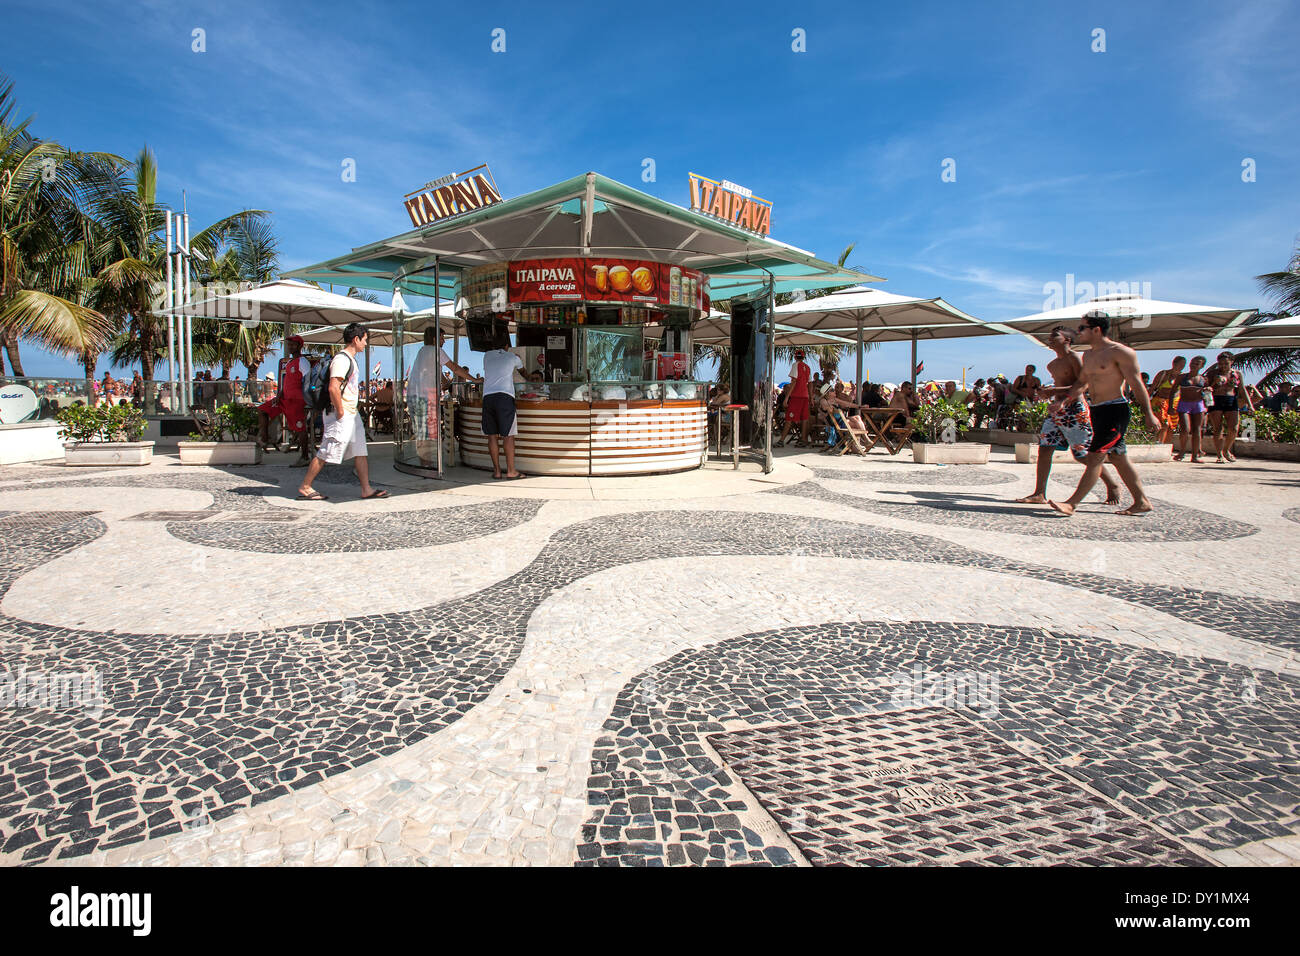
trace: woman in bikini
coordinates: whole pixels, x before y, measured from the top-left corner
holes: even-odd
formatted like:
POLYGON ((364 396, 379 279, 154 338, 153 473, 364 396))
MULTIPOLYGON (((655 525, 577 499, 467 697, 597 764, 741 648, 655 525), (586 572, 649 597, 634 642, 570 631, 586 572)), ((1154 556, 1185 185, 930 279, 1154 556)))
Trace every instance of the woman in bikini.
POLYGON ((1151 398, 1152 409, 1160 420, 1162 426, 1155 441, 1160 444, 1173 442, 1179 426, 1179 415, 1177 407, 1177 380, 1185 368, 1186 360, 1184 356, 1178 356, 1173 360, 1172 367, 1158 372, 1152 382, 1151 398))
POLYGON ((1211 368, 1207 377, 1213 394, 1213 407, 1209 414, 1210 426, 1218 456, 1216 463, 1237 461, 1231 450, 1237 437, 1240 415, 1240 401, 1253 415, 1254 405, 1242 381, 1240 373, 1232 367, 1232 354, 1226 351, 1219 354, 1216 365, 1211 368))
MULTIPOLYGON (((1178 378, 1178 411, 1180 418, 1180 429, 1183 435, 1190 436, 1191 463, 1201 463, 1202 445, 1202 428, 1206 410, 1203 392, 1208 385, 1206 377, 1201 372, 1206 360, 1201 356, 1196 356, 1191 359, 1189 371, 1178 378)), ((1175 460, 1181 461, 1185 453, 1181 450, 1173 456, 1175 460)))

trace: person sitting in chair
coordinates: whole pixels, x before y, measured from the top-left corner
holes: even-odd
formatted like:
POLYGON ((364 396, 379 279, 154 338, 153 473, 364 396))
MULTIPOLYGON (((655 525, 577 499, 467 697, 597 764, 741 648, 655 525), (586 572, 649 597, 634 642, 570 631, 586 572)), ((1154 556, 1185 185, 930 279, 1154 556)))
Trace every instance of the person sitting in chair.
POLYGON ((920 400, 912 383, 904 381, 895 392, 889 407, 903 411, 896 421, 897 424, 905 424, 916 414, 920 406, 920 400))

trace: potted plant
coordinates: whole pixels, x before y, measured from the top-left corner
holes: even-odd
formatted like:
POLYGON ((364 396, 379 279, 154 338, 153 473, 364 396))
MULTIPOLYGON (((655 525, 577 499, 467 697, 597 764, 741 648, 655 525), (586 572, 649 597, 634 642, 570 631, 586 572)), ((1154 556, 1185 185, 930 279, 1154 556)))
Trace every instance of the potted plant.
POLYGON ((1035 460, 1038 440, 1043 427, 1049 416, 1050 403, 1046 401, 1023 403, 1017 411, 1016 419, 1020 432, 1014 437, 1025 437, 1024 441, 1014 441, 1015 461, 1024 463, 1035 460))
POLYGON ((989 444, 960 441, 961 437, 969 429, 968 410, 962 403, 941 398, 922 403, 914 419, 911 445, 914 461, 918 463, 962 463, 985 464, 989 457, 989 444))
POLYGON ((140 441, 146 426, 145 417, 135 407, 119 405, 88 406, 77 404, 59 410, 56 417, 60 425, 59 436, 64 439, 64 457, 66 465, 147 465, 151 462, 154 441, 140 441))
POLYGON ((255 439, 258 423, 256 410, 251 406, 231 402, 218 406, 210 413, 202 409, 194 411, 193 420, 196 430, 190 433, 190 440, 177 442, 181 463, 187 465, 246 465, 259 464, 262 460, 262 448, 255 439))

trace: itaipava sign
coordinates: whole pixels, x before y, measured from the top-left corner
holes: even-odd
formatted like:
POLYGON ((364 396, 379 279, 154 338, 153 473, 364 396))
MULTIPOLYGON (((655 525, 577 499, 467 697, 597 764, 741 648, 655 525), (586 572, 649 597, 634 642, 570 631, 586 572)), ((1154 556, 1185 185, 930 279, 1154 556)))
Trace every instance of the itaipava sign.
POLYGON ((414 226, 426 226, 501 202, 503 198, 496 187, 488 166, 485 164, 464 172, 450 175, 431 181, 404 198, 404 205, 414 226))
POLYGON ((751 190, 728 181, 716 181, 690 172, 689 177, 691 210, 721 219, 737 227, 766 236, 771 233, 771 202, 754 196, 751 190))

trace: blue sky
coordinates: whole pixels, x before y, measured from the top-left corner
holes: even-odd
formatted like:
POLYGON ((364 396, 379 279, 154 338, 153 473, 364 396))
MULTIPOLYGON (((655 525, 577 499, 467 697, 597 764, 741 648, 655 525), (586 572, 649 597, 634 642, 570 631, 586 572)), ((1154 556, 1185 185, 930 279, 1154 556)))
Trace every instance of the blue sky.
MULTIPOLYGON (((591 169, 686 206, 688 170, 741 183, 774 203, 773 236, 832 260, 853 241, 850 263, 888 279, 887 292, 941 297, 982 318, 1005 319, 1042 310, 1047 282, 1148 282, 1154 297, 1221 306, 1264 307, 1253 275, 1285 267, 1300 231, 1300 65, 1292 46, 1300 30, 1300 5, 1284 2, 787 4, 617 4, 222 3, 59 4, 7 0, 0 67, 14 81, 21 114, 36 114, 35 133, 73 148, 106 150, 132 158, 146 142, 159 157, 161 193, 179 206, 183 188, 196 226, 244 207, 273 211, 285 269, 312 263, 409 228, 400 197, 431 177, 488 162, 504 195, 518 195, 591 169), (493 29, 505 29, 506 52, 491 52, 493 29), (656 182, 640 181, 646 157, 656 160, 656 182), (1244 158, 1255 160, 1256 182, 1241 181, 1244 158), (194 29, 206 30, 206 52, 192 52, 194 29), (341 179, 343 160, 356 160, 356 182, 341 179), (792 51, 794 29, 806 31, 806 53, 792 51), (940 180, 946 158, 956 162, 956 182, 940 180), (1105 52, 1093 52, 1095 29, 1105 30, 1105 52)), ((1048 353, 1017 337, 924 345, 926 377, 960 377, 963 365, 981 375, 1044 363, 1048 353)), ((866 358, 874 380, 899 380, 907 375, 908 345, 886 345, 866 358)), ((26 345, 28 374, 68 374, 75 365, 26 345)), ((1167 364, 1164 353, 1146 353, 1144 368, 1167 364)))

